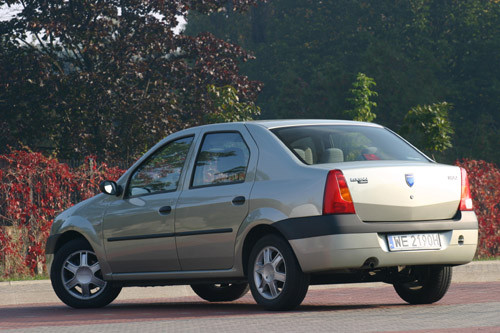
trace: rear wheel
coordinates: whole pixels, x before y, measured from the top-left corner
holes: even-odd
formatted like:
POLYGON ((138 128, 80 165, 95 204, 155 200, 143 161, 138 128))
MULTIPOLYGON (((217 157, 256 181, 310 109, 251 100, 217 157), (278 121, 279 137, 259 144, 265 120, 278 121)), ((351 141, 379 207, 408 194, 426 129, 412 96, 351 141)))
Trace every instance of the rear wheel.
POLYGON ((200 297, 210 302, 227 302, 236 300, 242 297, 248 292, 249 288, 248 283, 225 283, 221 284, 199 284, 191 285, 192 290, 200 297))
POLYGON ((397 293, 402 299, 411 304, 429 304, 439 301, 446 293, 450 285, 452 276, 452 268, 448 266, 420 266, 416 267, 410 267, 408 279, 404 281, 394 283, 394 288, 397 293))
POLYGON ((288 242, 281 237, 273 234, 265 236, 258 241, 253 248, 249 258, 248 267, 248 278, 252 294, 257 303, 270 310, 289 310, 298 306, 303 300, 307 292, 309 284, 309 275, 303 273, 293 252, 288 242))
POLYGON ((50 274, 52 286, 58 297, 66 304, 75 308, 93 308, 102 307, 113 301, 121 291, 121 287, 114 287, 111 283, 104 280, 102 274, 99 262, 93 250, 86 240, 82 239, 78 239, 70 242, 61 247, 55 254, 50 274))

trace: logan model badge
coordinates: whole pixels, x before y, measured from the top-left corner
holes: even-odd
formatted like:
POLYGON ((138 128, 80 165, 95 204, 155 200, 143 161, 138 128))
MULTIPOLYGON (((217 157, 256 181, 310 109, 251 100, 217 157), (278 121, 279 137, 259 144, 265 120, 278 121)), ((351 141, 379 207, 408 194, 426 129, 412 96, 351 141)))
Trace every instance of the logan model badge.
POLYGON ((361 177, 359 178, 350 178, 350 182, 357 182, 359 184, 367 184, 368 182, 368 181, 367 177, 361 177))
POLYGON ((412 174, 405 174, 405 176, 406 182, 409 187, 412 187, 414 184, 414 175, 412 174))

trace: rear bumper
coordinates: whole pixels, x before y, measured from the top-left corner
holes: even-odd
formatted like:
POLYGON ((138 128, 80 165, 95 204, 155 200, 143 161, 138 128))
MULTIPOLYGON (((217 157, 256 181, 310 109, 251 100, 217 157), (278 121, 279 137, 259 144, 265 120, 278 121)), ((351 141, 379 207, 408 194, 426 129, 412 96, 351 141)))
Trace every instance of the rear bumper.
POLYGON ((462 212, 456 219, 443 221, 379 222, 363 222, 355 215, 338 215, 322 216, 284 220, 274 224, 289 241, 304 272, 318 272, 338 269, 361 268, 368 259, 376 259, 376 267, 384 267, 408 265, 444 264, 453 265, 466 264, 472 260, 476 251, 478 236, 478 223, 474 212, 462 212), (442 241, 442 249, 436 250, 393 252, 389 251, 387 240, 387 234, 410 233, 429 233, 439 233, 442 241), (459 243, 459 238, 464 239, 459 243))

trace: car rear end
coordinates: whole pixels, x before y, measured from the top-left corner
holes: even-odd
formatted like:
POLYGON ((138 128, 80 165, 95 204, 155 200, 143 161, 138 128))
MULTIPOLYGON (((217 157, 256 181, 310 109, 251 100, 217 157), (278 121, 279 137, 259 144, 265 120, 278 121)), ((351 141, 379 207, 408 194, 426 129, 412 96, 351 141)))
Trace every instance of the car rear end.
POLYGON ((308 124, 289 126, 279 126, 270 129, 302 163, 315 170, 323 170, 324 185, 321 215, 293 217, 274 224, 289 241, 304 272, 323 272, 342 269, 371 269, 383 267, 426 265, 456 265, 468 263, 472 260, 477 247, 478 225, 473 209, 467 175, 465 170, 455 166, 437 164, 391 131, 377 125, 350 122, 338 124, 308 124))

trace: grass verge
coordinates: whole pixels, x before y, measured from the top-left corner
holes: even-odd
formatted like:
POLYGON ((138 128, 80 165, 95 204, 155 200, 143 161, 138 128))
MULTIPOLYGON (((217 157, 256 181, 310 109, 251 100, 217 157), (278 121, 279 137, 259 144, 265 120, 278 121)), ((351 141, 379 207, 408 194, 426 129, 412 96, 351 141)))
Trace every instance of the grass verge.
POLYGON ((45 275, 39 275, 33 276, 29 275, 23 276, 18 276, 10 278, 0 278, 0 282, 20 281, 42 280, 50 279, 49 278, 49 276, 44 274, 45 275))

